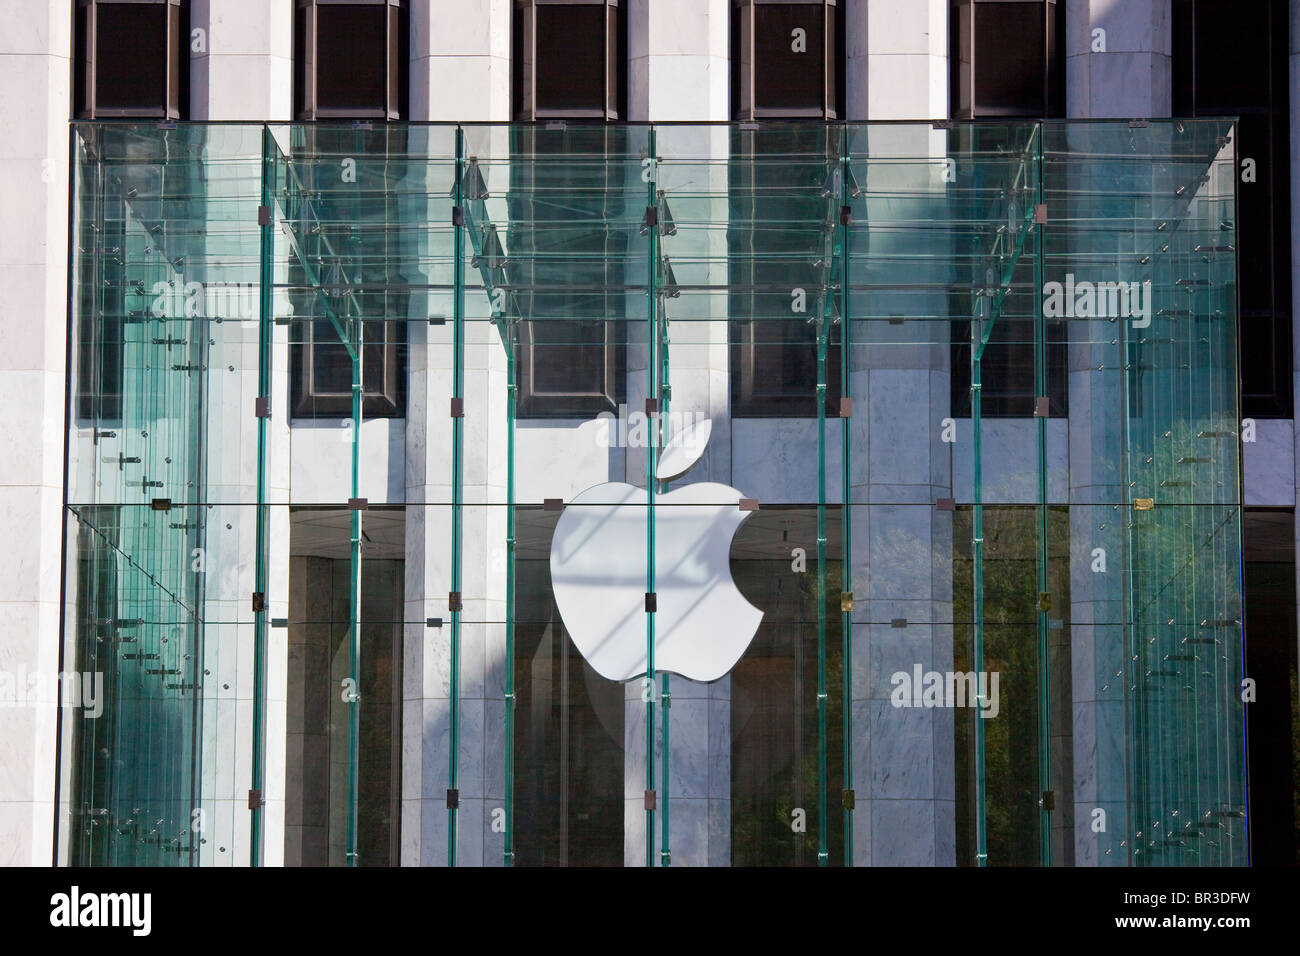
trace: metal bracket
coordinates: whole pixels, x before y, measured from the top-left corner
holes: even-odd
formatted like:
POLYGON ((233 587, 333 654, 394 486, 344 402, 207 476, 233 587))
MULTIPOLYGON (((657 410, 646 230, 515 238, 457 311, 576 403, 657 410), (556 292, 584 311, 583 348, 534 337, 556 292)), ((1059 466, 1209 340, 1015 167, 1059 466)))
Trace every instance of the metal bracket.
POLYGON ((252 597, 252 609, 253 613, 264 613, 267 608, 265 594, 264 592, 253 592, 252 597))
POLYGON ((760 506, 759 499, 755 498, 741 498, 738 503, 739 510, 744 511, 756 511, 760 510, 760 506))
POLYGON ((152 498, 150 504, 152 511, 160 511, 165 512, 170 510, 172 506, 172 502, 170 498, 152 498))
POLYGON ((248 809, 255 810, 265 806, 265 802, 263 798, 263 792, 259 789, 250 789, 248 792, 248 809))
POLYGON ((259 205, 257 211, 257 220, 259 227, 265 227, 271 225, 271 208, 268 206, 259 205))
POLYGON ((449 788, 446 792, 446 807, 449 809, 458 809, 459 805, 459 792, 457 788, 449 788))
POLYGON ((646 613, 655 613, 657 610, 657 596, 656 592, 645 592, 645 609, 646 613))
POLYGON ((459 612, 463 610, 462 596, 460 591, 451 591, 448 596, 448 607, 450 612, 459 612))
POLYGON ((657 809, 657 799, 656 790, 644 790, 644 806, 646 810, 653 811, 657 809))

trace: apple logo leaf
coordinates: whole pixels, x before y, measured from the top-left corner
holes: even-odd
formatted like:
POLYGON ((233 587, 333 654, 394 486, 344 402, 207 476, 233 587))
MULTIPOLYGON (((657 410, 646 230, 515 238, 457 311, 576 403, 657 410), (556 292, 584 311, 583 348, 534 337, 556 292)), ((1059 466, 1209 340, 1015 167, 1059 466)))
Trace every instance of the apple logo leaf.
POLYGON ((669 440, 665 446, 659 459, 657 471, 658 480, 665 482, 671 481, 685 474, 698 463, 702 457, 711 434, 711 419, 702 419, 684 428, 669 440))

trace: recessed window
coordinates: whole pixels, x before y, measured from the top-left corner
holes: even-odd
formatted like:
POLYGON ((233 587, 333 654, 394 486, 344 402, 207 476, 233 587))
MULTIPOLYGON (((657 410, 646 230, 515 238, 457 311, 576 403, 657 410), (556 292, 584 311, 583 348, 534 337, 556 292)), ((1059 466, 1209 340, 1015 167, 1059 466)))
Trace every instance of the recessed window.
MULTIPOLYGON (((350 417, 352 407, 352 360, 330 320, 317 318, 298 323, 304 337, 292 351, 293 416, 298 417, 350 417)), ((393 317, 362 322, 362 418, 400 417, 405 414, 406 373, 405 325, 403 317, 393 317)), ((306 294, 304 305, 309 310, 316 304, 315 315, 322 314, 318 303, 313 303, 314 294, 306 294)), ((379 297, 396 300, 399 295, 379 297)))
POLYGON ((77 0, 74 31, 74 116, 85 119, 133 117, 178 120, 188 112, 188 73, 187 44, 189 8, 184 0, 135 0, 121 3, 114 0, 77 0))
POLYGON ((1243 414, 1252 417, 1291 417, 1293 401, 1292 365, 1288 9, 1280 0, 1252 3, 1176 0, 1172 10, 1173 113, 1177 116, 1239 116, 1235 144, 1238 173, 1235 228, 1237 245, 1240 369, 1243 414))
POLYGON ((732 18, 732 89, 733 111, 737 119, 814 117, 836 119, 843 96, 843 53, 839 38, 843 35, 840 4, 833 0, 797 0, 793 2, 769 2, 765 0, 735 0, 732 18))
POLYGON ((950 10, 950 69, 952 118, 966 119, 1004 117, 1061 117, 1065 115, 1064 55, 1065 3, 1054 0, 954 0, 950 10))
POLYGON ((748 130, 734 129, 729 173, 728 288, 731 412, 733 417, 816 417, 818 393, 818 337, 826 331, 826 412, 838 416, 841 391, 841 327, 838 310, 839 282, 834 263, 825 256, 827 197, 823 192, 825 176, 808 174, 809 167, 825 167, 828 177, 839 170, 839 140, 820 124, 786 124, 765 129, 761 138, 748 130))
MULTIPOLYGON (((363 201, 352 186, 339 187, 338 173, 322 164, 306 161, 299 169, 301 188, 291 191, 287 214, 298 228, 300 254, 289 257, 288 275, 294 320, 291 333, 291 414, 295 417, 347 418, 351 416, 353 361, 343 339, 351 333, 350 319, 359 318, 363 418, 405 416, 408 356, 406 331, 410 310, 410 278, 393 263, 401 256, 397 182, 406 169, 402 163, 363 159, 358 163, 357 178, 368 190, 363 201)), ((327 125, 294 127, 293 151, 302 156, 333 156, 355 151, 363 156, 402 155, 407 147, 407 128, 382 126, 364 132, 327 125)))
MULTIPOLYGON (((605 411, 616 411, 622 397, 620 385, 625 377, 622 323, 615 321, 589 321, 578 319, 522 322, 520 326, 519 357, 519 416, 524 417, 590 417, 605 411)), ((603 310, 613 305, 604 301, 612 296, 597 293, 593 305, 603 310)), ((572 297, 567 297, 577 314, 583 307, 572 297)))
POLYGON ((569 0, 560 3, 549 0, 516 0, 514 16, 514 111, 517 119, 526 121, 545 118, 619 120, 626 116, 626 23, 623 4, 617 0, 569 0))
POLYGON ((629 189, 643 196, 637 166, 631 174, 623 163, 574 163, 575 152, 617 153, 626 148, 626 128, 605 125, 580 129, 515 128, 511 133, 513 152, 521 159, 512 166, 507 207, 505 285, 515 290, 508 298, 507 312, 517 328, 518 414, 521 418, 590 418, 604 411, 617 412, 626 395, 626 330, 629 310, 628 269, 631 244, 641 240, 634 231, 615 225, 629 189))
POLYGON ((409 12, 406 0, 353 0, 347 3, 330 0, 297 0, 295 15, 295 113, 299 119, 360 119, 399 120, 408 116, 409 36, 409 12))

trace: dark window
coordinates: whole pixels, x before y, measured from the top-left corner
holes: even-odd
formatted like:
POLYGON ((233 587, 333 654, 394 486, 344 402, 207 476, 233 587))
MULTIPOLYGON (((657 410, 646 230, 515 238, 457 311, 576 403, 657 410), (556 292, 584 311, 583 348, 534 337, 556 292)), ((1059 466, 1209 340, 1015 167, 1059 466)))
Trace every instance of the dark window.
POLYGON ((514 16, 514 111, 517 119, 562 118, 614 120, 626 118, 626 21, 623 5, 617 0, 570 0, 561 3, 550 0, 516 0, 514 16))
POLYGON ((1295 800, 1296 760, 1300 755, 1295 745, 1297 712, 1296 575, 1295 518, 1293 509, 1245 508, 1242 529, 1246 657, 1249 672, 1257 680, 1255 701, 1248 708, 1249 819, 1253 835, 1268 837, 1252 841, 1252 866, 1294 866, 1297 862, 1300 809, 1295 800))
MULTIPOLYGON (((1041 534, 1037 509, 1031 506, 985 506, 983 510, 983 656, 986 670, 1000 675, 1000 711, 996 719, 983 720, 972 707, 954 710, 955 825, 957 865, 977 865, 975 725, 982 722, 985 733, 985 831, 989 866, 1035 866, 1042 861, 1042 792, 1053 789, 1058 800, 1052 827, 1052 858, 1056 865, 1073 866, 1073 843, 1069 827, 1058 822, 1071 811, 1061 795, 1071 793, 1073 769, 1071 605, 1070 508, 1048 507, 1046 517, 1048 591, 1054 616, 1059 614, 1060 630, 1053 630, 1048 660, 1039 658, 1037 640, 1041 534), (1051 701, 1051 737, 1044 741, 1040 729, 1039 700, 1051 701), (1043 778, 1039 760, 1046 750, 1050 756, 1048 777, 1043 778)), ((963 505, 953 513, 952 606, 952 659, 955 672, 974 671, 973 508, 963 505)))
MULTIPOLYGON (((988 418, 1027 418, 1035 415, 1037 395, 1035 373, 1036 358, 1035 319, 1026 317, 1035 308, 1032 263, 1024 262, 1017 267, 1001 313, 995 323, 981 357, 981 416, 988 418)), ((971 417, 971 325, 959 317, 971 315, 980 297, 980 290, 955 290, 949 296, 953 333, 950 399, 953 415, 957 417, 971 417)), ((1044 325, 1046 352, 1045 386, 1049 417, 1063 417, 1068 414, 1067 327, 1063 321, 1047 320, 1044 325)))
MULTIPOLYGON (((314 318, 297 324, 303 337, 292 351, 293 416, 302 418, 321 417, 348 418, 351 414, 351 386, 352 360, 329 319, 314 318)), ((405 313, 361 322, 362 346, 363 418, 400 417, 405 414, 406 373, 405 313)), ((388 301, 405 300, 405 293, 358 295, 368 312, 388 301)), ((312 292, 299 299, 310 315, 321 315, 323 307, 312 292)))
MULTIPOLYGON (((624 263, 628 237, 617 230, 591 227, 609 220, 613 203, 621 203, 625 172, 619 164, 604 164, 598 173, 563 156, 574 149, 563 130, 516 130, 516 151, 539 160, 522 162, 512 172, 509 242, 512 254, 505 266, 507 280, 519 290, 510 300, 516 324, 520 418, 589 417, 604 411, 616 411, 625 393, 624 263), (575 258, 559 262, 546 255, 548 243, 561 243, 575 258), (542 193, 558 191, 569 197, 565 208, 542 200, 542 193), (545 154, 557 153, 557 163, 545 162, 545 154)), ((627 76, 626 5, 618 0, 515 0, 513 26, 513 110, 517 120, 564 119, 607 121, 626 118, 627 76)), ((620 136, 589 130, 580 133, 585 144, 591 136, 620 136)))
POLYGON ((1178 116, 1237 116, 1236 157, 1239 164, 1249 161, 1250 176, 1239 167, 1236 216, 1240 363, 1243 414, 1254 417, 1290 417, 1292 413, 1291 242, 1290 238, 1288 8, 1281 0, 1245 4, 1204 0, 1177 0, 1173 7, 1173 113, 1178 116))
POLYGON ((409 12, 406 0, 357 0, 341 3, 330 0, 297 0, 295 15, 295 113, 299 119, 308 120, 337 118, 394 120, 407 118, 409 62, 409 12))
POLYGON ((78 240, 80 248, 93 250, 102 243, 106 255, 80 254, 81 279, 77 282, 76 325, 76 415, 81 422, 96 424, 120 420, 122 414, 123 324, 128 313, 126 271, 121 251, 125 246, 127 212, 122 196, 102 195, 97 201, 84 194, 104 189, 102 164, 92 168, 80 167, 94 180, 78 197, 82 233, 78 240))
POLYGON ((111 0, 77 0, 74 27, 74 116, 85 119, 129 117, 179 120, 188 114, 188 40, 189 4, 180 0, 134 0, 128 3, 111 0))
POLYGON ((952 118, 964 119, 1000 117, 1061 117, 1065 116, 1064 55, 1065 4, 1056 0, 954 0, 950 13, 950 98, 952 118))
POLYGON ((513 662, 516 692, 514 754, 516 780, 529 782, 524 786, 517 784, 514 817, 515 866, 622 866, 624 858, 624 806, 622 785, 626 758, 624 687, 597 675, 574 646, 554 603, 547 556, 556 518, 522 509, 518 510, 520 551, 516 561, 515 648, 513 662))
POLYGON ((630 190, 643 197, 639 174, 631 174, 636 186, 629 183, 626 164, 574 163, 575 154, 617 154, 626 148, 626 128, 602 126, 569 129, 519 128, 512 131, 513 151, 522 158, 511 170, 506 243, 511 252, 504 264, 504 285, 512 290, 505 310, 517 332, 518 415, 523 418, 591 417, 603 411, 617 412, 626 391, 627 257, 636 232, 616 226, 630 190), (552 201, 557 194, 566 197, 563 204, 552 201))
POLYGON ((837 415, 840 394, 841 332, 837 308, 839 275, 835 260, 825 256, 828 209, 838 216, 839 195, 826 196, 824 186, 839 166, 837 127, 776 125, 764 129, 761 138, 746 130, 733 130, 729 193, 731 212, 728 230, 728 280, 731 401, 732 417, 815 417, 817 413, 818 336, 825 327, 827 339, 826 372, 827 415, 837 415))
POLYGON ((734 0, 731 31, 732 53, 732 112, 737 119, 814 117, 836 119, 844 96, 844 71, 842 5, 834 0, 797 0, 793 2, 770 2, 766 0, 734 0))
MULTIPOLYGON (((622 322, 561 318, 521 323, 518 355, 520 398, 518 412, 521 417, 593 416, 603 411, 616 411, 623 395, 616 385, 625 379, 622 322)), ((589 307, 605 312, 610 306, 608 293, 596 293, 585 296, 564 296, 574 315, 587 310, 580 300, 585 298, 589 307)))
MULTIPOLYGON (((349 703, 334 689, 350 678, 351 570, 348 557, 350 516, 347 511, 323 508, 295 508, 290 512, 288 634, 291 661, 286 706, 289 718, 286 788, 289 803, 302 809, 285 822, 285 864, 292 866, 347 866, 346 839, 349 793, 345 755, 348 747, 349 703)), ((366 555, 359 572, 359 735, 356 817, 357 864, 363 866, 398 866, 400 860, 402 701, 402 615, 404 591, 405 512, 402 508, 380 507, 366 511, 366 555)))
MULTIPOLYGON (((291 191, 286 215, 297 228, 302 259, 290 257, 289 276, 294 317, 291 351, 292 416, 297 417, 350 418, 353 363, 345 343, 351 317, 360 319, 363 418, 405 416, 407 382, 406 328, 410 309, 410 278, 391 265, 399 259, 396 179, 405 173, 403 164, 361 160, 357 168, 358 183, 368 186, 364 201, 356 190, 336 190, 337 173, 307 161, 300 166, 301 188, 291 191)), ((369 131, 325 127, 296 127, 294 149, 304 156, 335 155, 402 155, 407 147, 405 127, 380 127, 369 131)))
MULTIPOLYGON (((951 5, 950 36, 951 114, 956 119, 1064 117, 1064 3, 1053 0, 959 0, 951 5)), ((1017 267, 1010 288, 981 358, 981 415, 988 417, 1032 417, 1036 407, 1034 314, 1036 310, 1034 277, 1028 258, 1017 267)), ((956 290, 949 296, 952 325, 951 407, 956 417, 971 416, 971 326, 961 318, 974 314, 985 280, 975 279, 969 289, 956 290)), ((1066 327, 1062 322, 1046 322, 1046 393, 1051 417, 1068 415, 1066 327)), ((960 140, 975 134, 955 129, 952 135, 960 140)))
MULTIPOLYGON (((819 822, 818 687, 818 573, 815 559, 809 561, 807 574, 790 574, 789 550, 796 543, 815 556, 817 545, 817 509, 779 507, 753 515, 737 532, 730 563, 736 585, 747 598, 763 608, 762 625, 731 673, 730 829, 732 866, 818 866, 819 822), (792 832, 791 809, 806 808, 806 828, 792 832)), ((839 688, 843 681, 841 592, 843 567, 840 508, 827 508, 826 606, 824 644, 827 688, 839 688)), ((831 866, 844 861, 844 822, 840 793, 844 787, 843 695, 832 690, 827 697, 825 742, 828 801, 825 828, 831 866)))

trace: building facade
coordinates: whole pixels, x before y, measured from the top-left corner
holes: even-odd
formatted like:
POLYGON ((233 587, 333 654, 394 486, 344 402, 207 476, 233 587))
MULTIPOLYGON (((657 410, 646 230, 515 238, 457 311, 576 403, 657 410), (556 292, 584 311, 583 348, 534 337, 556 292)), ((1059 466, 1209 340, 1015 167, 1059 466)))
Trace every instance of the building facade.
POLYGON ((2 642, 17 706, 2 710, 1 857, 11 863, 231 865, 1221 865, 1294 859, 1295 453, 1290 234, 1290 12, 1286 3, 935 1, 373 2, 16 3, 1 59, 8 152, 0 264, 17 288, 2 317, 15 448, 2 485, 10 551, 2 642))

